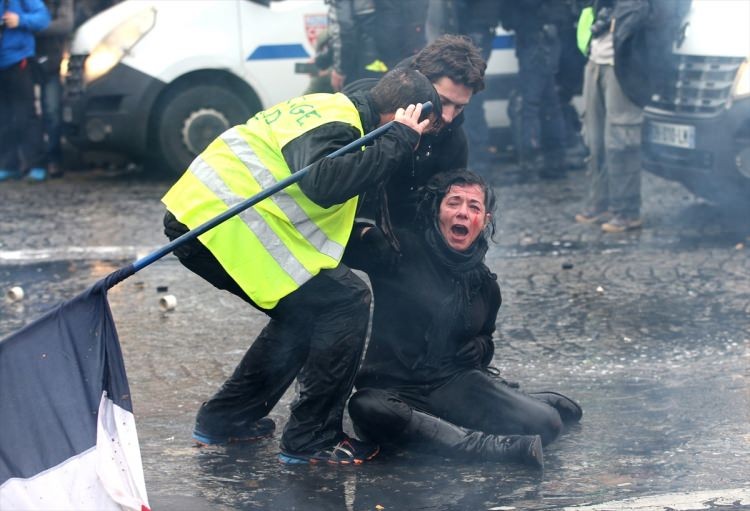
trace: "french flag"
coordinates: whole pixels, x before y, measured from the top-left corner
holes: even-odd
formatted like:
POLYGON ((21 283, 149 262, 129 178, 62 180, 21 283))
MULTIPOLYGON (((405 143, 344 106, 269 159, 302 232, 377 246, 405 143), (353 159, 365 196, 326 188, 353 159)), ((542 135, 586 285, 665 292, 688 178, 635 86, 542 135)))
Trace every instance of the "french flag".
POLYGON ((21 330, 0 341, 0 509, 7 510, 149 510, 139 446, 126 374, 119 341, 106 295, 107 289, 132 272, 132 267, 104 279, 79 296, 61 304, 21 330))

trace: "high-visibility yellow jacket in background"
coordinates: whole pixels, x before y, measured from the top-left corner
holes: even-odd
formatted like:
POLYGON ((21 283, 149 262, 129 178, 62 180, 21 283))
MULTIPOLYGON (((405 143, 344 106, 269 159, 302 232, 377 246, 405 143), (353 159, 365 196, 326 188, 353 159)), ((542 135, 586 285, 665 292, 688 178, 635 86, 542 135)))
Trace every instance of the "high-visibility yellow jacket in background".
MULTIPOLYGON (((324 209, 308 199, 295 183, 203 234, 198 238, 216 258, 227 272, 256 304, 267 309, 275 307, 279 300, 294 291, 323 269, 336 267, 340 262, 353 224, 357 202, 356 196, 342 203, 324 209)), ((236 204, 292 174, 282 154, 283 147, 301 135, 326 123, 334 121, 348 123, 363 134, 362 124, 357 109, 347 97, 341 94, 312 94, 293 99, 258 113, 245 124, 231 128, 216 139, 195 159, 184 174, 162 199, 168 210, 191 230, 215 217, 236 204)))

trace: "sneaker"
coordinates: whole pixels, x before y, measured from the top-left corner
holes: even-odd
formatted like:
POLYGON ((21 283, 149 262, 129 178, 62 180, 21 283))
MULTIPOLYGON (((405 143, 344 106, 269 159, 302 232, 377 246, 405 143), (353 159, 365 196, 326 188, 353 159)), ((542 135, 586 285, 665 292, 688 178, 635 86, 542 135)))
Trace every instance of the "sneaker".
POLYGON ((249 423, 241 428, 235 428, 230 432, 218 433, 212 433, 199 429, 201 427, 196 424, 191 437, 201 446, 216 445, 223 445, 233 443, 252 441, 272 436, 275 429, 275 424, 273 420, 267 417, 264 417, 255 422, 249 423))
POLYGON ((16 179, 19 177, 19 173, 17 172, 4 169, 0 169, 0 182, 12 179, 16 179))
POLYGON ((37 167, 29 170, 25 178, 30 181, 35 181, 39 182, 47 179, 47 170, 44 168, 37 167))
POLYGON ((634 218, 628 218, 620 216, 614 216, 612 219, 602 225, 601 227, 604 232, 611 233, 619 233, 640 228, 642 225, 642 219, 638 217, 634 218))
POLYGON ((575 222, 584 224, 603 223, 609 221, 612 217, 612 213, 607 210, 602 210, 588 209, 584 211, 575 215, 575 222))
POLYGON ((62 177, 64 173, 62 169, 61 165, 55 162, 50 162, 47 167, 48 173, 49 178, 53 179, 62 177))
POLYGON ((279 459, 282 463, 289 464, 315 464, 319 463, 342 464, 361 464, 372 459, 378 454, 380 449, 377 444, 357 440, 346 436, 344 439, 332 447, 309 453, 294 453, 286 451, 282 451, 279 455, 279 459))

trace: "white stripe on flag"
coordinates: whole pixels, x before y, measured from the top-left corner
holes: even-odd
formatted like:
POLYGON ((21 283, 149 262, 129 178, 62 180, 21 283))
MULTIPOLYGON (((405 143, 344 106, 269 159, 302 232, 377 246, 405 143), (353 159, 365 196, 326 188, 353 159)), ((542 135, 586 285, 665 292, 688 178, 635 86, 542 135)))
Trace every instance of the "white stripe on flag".
POLYGON ((16 510, 49 510, 72 509, 84 511, 128 510, 149 511, 134 417, 131 413, 115 405, 104 392, 99 406, 97 428, 97 445, 84 452, 70 458, 56 466, 27 479, 13 478, 0 487, 0 507, 3 511, 16 510))
POLYGON ((113 403, 106 395, 105 391, 100 402, 97 426, 97 473, 101 483, 111 498, 126 509, 131 509, 138 511, 149 508, 146 491, 139 445, 134 417, 130 412, 121 408, 113 403))

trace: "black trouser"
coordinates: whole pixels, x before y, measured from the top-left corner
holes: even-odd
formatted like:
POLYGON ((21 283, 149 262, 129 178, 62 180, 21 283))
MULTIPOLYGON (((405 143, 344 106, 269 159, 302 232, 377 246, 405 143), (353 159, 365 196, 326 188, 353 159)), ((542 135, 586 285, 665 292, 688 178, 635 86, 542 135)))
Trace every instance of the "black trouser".
POLYGON ((564 148, 565 128, 556 87, 555 76, 560 50, 557 38, 550 38, 541 33, 527 40, 518 38, 516 51, 519 63, 519 82, 522 86, 522 100, 520 118, 521 146, 519 150, 524 157, 541 152, 552 155, 564 148))
POLYGON ((336 444, 343 436, 342 422, 345 406, 353 385, 353 380, 364 348, 371 295, 365 283, 343 264, 334 269, 322 271, 294 292, 280 300, 275 308, 268 310, 257 307, 226 272, 211 253, 199 242, 195 241, 174 251, 183 265, 215 286, 233 293, 268 315, 271 319, 246 353, 232 375, 199 411, 197 421, 207 431, 220 431, 223 424, 256 421, 270 412, 296 377, 299 385, 299 394, 291 406, 291 415, 281 439, 281 449, 291 452, 313 451, 336 444))
POLYGON ((31 168, 44 166, 44 152, 41 120, 37 114, 35 104, 32 68, 28 60, 24 60, 5 69, 0 69, 0 169, 12 171, 25 171, 31 168))
POLYGON ((402 386, 386 389, 366 388, 358 390, 352 397, 349 404, 349 412, 355 427, 370 439, 385 444, 399 444, 399 436, 409 422, 412 409, 428 413, 458 426, 487 433, 502 435, 540 435, 544 445, 554 440, 562 430, 562 423, 559 413, 551 406, 503 383, 479 370, 468 370, 453 377, 443 384, 432 386, 402 386))

